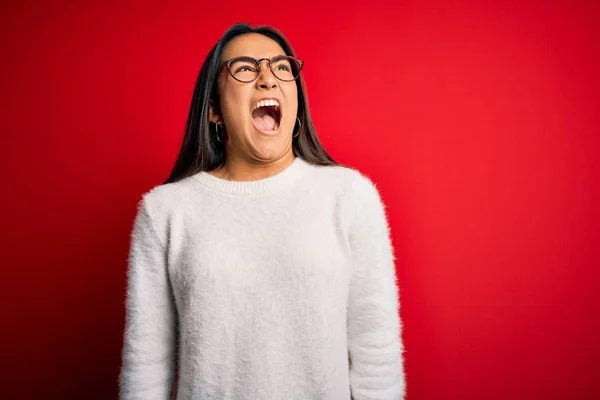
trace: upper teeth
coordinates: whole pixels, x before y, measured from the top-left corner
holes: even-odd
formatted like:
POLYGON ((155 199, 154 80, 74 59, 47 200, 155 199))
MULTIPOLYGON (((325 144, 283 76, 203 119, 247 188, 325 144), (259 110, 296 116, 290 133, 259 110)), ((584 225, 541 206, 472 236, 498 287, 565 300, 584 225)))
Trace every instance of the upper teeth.
POLYGON ((253 111, 261 107, 270 106, 280 107, 278 106, 280 105, 279 102, 275 99, 269 99, 265 100, 261 100, 256 103, 252 110, 253 111))

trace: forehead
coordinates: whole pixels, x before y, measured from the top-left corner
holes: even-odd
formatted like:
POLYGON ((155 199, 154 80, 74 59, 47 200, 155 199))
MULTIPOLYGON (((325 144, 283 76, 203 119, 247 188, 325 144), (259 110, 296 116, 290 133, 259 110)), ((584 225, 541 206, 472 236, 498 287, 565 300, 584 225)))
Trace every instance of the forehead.
POLYGON ((269 58, 278 55, 285 55, 284 51, 278 43, 268 37, 261 34, 253 33, 247 33, 239 36, 231 40, 226 46, 223 52, 222 61, 223 61, 240 56, 250 56, 258 59, 263 58, 269 58))

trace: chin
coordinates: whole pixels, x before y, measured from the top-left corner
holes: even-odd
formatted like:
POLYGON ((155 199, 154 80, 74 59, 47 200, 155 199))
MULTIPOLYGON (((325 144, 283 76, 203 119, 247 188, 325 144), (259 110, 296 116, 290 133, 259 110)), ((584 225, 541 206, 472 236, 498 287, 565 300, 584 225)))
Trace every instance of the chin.
POLYGON ((283 136, 277 137, 264 137, 257 142, 255 142, 252 151, 252 153, 262 160, 273 160, 278 159, 285 155, 288 151, 287 146, 288 144, 283 140, 283 136))

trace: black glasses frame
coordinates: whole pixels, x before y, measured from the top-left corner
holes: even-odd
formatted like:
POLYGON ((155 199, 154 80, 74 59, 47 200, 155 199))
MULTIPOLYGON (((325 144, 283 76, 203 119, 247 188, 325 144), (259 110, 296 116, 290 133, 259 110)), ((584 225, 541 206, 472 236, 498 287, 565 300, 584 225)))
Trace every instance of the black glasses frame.
POLYGON ((226 67, 230 75, 236 80, 240 82, 247 83, 251 83, 258 79, 260 75, 261 69, 261 64, 265 59, 268 63, 269 69, 278 80, 286 82, 291 82, 295 80, 300 76, 300 72, 303 68, 304 62, 296 57, 284 55, 279 55, 271 58, 266 58, 256 59, 252 57, 246 56, 235 57, 231 59, 224 61, 221 65, 218 71, 217 76, 219 76, 222 70, 222 69, 226 67), (257 66, 257 73, 255 78, 249 81, 239 79, 235 77, 233 72, 230 67, 233 62, 239 60, 243 60, 250 61, 254 62, 257 66), (272 63, 282 59, 288 59, 293 62, 298 62, 298 67, 297 74, 292 78, 294 79, 287 80, 279 78, 273 70, 272 67, 272 63))

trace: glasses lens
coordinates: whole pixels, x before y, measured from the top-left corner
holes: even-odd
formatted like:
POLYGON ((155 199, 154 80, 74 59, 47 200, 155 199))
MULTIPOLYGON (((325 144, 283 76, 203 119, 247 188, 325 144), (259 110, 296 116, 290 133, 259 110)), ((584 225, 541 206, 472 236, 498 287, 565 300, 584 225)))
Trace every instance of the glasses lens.
POLYGON ((280 56, 273 59, 271 63, 271 68, 273 72, 277 78, 283 81, 291 81, 295 79, 299 76, 300 68, 300 63, 295 59, 291 57, 285 56, 280 56))
POLYGON ((234 78, 244 82, 248 82, 252 81, 257 77, 258 73, 258 68, 255 61, 249 58, 241 57, 233 60, 229 65, 230 71, 234 78))

